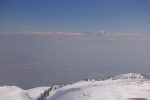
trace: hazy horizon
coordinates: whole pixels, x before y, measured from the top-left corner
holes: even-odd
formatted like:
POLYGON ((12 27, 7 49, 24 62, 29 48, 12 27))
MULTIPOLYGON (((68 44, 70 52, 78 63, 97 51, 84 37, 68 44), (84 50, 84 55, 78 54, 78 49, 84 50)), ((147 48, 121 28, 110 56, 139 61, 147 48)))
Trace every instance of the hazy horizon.
POLYGON ((74 0, 0 0, 0 80, 1 78, 0 85, 16 85, 25 88, 29 88, 39 86, 44 86, 72 82, 86 78, 98 78, 132 72, 143 74, 150 76, 150 26, 150 1, 148 0, 74 0))

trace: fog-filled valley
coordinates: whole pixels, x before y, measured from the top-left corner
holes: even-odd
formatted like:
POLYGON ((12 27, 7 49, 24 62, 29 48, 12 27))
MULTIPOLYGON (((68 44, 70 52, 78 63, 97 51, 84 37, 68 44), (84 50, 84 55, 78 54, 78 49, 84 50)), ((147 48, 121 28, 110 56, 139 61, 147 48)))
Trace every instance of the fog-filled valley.
POLYGON ((1 68, 0 73, 0 85, 16 85, 26 89, 26 88, 30 88, 38 86, 47 86, 57 84, 68 83, 77 81, 82 79, 89 78, 105 78, 109 76, 112 76, 124 73, 134 72, 144 74, 150 76, 149 72, 150 68, 149 66, 150 64, 149 60, 150 58, 150 41, 138 39, 134 37, 119 38, 109 37, 82 35, 84 36, 41 36, 15 35, 11 36, 0 36, 0 67, 1 68))

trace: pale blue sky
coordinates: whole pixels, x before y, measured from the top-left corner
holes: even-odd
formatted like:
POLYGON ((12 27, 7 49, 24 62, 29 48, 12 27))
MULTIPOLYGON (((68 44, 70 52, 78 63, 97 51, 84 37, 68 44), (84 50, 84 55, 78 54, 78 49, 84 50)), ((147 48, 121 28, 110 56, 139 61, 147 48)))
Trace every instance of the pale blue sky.
POLYGON ((91 32, 103 29, 107 31, 133 32, 139 32, 150 33, 150 1, 148 0, 0 0, 0 32, 24 31, 68 31, 87 32, 91 32))

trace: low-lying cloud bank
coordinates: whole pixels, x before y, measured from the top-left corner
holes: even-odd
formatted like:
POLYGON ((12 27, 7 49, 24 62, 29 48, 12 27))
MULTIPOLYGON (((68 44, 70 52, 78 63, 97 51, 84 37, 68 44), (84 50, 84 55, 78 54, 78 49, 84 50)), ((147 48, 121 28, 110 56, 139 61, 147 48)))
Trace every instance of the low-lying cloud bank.
POLYGON ((79 35, 83 35, 81 33, 77 32, 33 32, 27 31, 25 32, 6 32, 0 33, 0 35, 6 36, 11 35, 34 35, 47 36, 65 36, 63 35, 68 36, 74 35, 72 36, 77 35, 78 36, 79 35))
POLYGON ((22 35, 35 36, 48 36, 46 37, 53 36, 91 36, 102 37, 112 40, 117 39, 132 40, 138 39, 141 40, 150 41, 150 34, 141 33, 129 32, 94 32, 96 33, 92 32, 87 33, 75 32, 33 32, 27 31, 25 32, 6 32, 0 33, 0 36, 15 36, 20 35, 18 36, 22 35))

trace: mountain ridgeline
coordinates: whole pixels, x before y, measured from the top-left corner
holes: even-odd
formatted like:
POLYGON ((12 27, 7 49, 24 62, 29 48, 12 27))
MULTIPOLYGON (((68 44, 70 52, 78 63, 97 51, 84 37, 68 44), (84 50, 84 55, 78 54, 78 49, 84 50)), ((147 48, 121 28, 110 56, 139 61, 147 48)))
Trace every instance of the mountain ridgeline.
POLYGON ((121 81, 119 80, 126 81, 131 81, 135 82, 139 81, 137 82, 141 81, 145 81, 150 80, 150 78, 145 75, 141 74, 133 73, 127 73, 129 74, 124 74, 112 77, 109 77, 105 79, 98 78, 96 79, 86 79, 76 82, 77 83, 64 84, 51 86, 50 88, 46 90, 42 93, 41 94, 41 95, 37 97, 37 100, 46 100, 46 99, 50 94, 51 92, 66 86, 69 86, 73 84, 85 82, 92 82, 105 81, 109 80, 112 81, 121 81))

